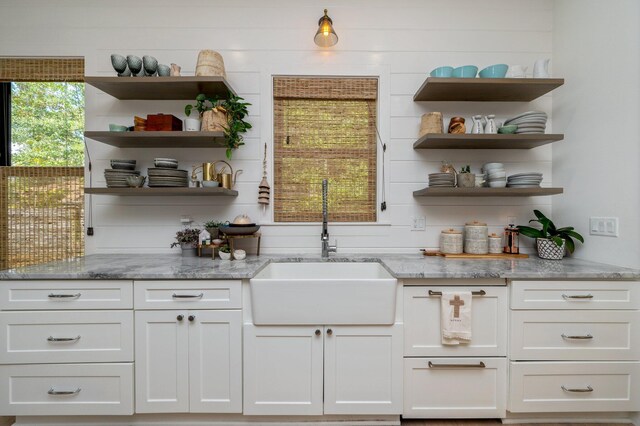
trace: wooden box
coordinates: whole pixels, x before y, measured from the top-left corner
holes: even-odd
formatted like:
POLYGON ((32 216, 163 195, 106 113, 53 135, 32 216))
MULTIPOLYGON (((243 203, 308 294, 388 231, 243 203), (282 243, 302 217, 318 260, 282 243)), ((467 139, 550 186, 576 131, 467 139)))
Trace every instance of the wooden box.
POLYGON ((149 131, 182 131, 182 120, 170 114, 152 114, 147 115, 146 130, 149 131))

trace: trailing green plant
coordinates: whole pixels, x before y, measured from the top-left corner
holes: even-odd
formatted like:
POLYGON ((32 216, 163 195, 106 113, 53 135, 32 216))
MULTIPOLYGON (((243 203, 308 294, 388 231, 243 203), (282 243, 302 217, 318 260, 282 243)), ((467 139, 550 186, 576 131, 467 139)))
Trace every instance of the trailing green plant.
POLYGON ((191 113, 194 109, 198 111, 200 117, 202 117, 203 113, 214 108, 219 101, 218 97, 209 97, 202 93, 197 95, 195 100, 195 104, 187 104, 184 109, 186 116, 190 116, 191 113))
POLYGON ((529 226, 517 226, 520 234, 532 238, 550 239, 559 247, 561 247, 564 239, 568 253, 573 253, 575 249, 575 245, 574 238, 584 244, 584 239, 582 235, 575 231, 573 227, 567 227, 557 228, 553 222, 538 210, 534 210, 534 213, 537 219, 530 220, 529 223, 535 222, 539 223, 542 227, 541 229, 534 228, 529 226))
POLYGON ((471 173, 470 166, 468 165, 462 167, 459 173, 462 174, 464 174, 471 173))
POLYGON ((230 247, 228 245, 224 245, 219 248, 220 253, 221 252, 226 253, 230 253, 230 247))
POLYGON ((175 238, 176 242, 171 243, 171 248, 184 244, 191 244, 198 243, 199 233, 200 235, 201 230, 197 228, 186 228, 182 230, 177 232, 175 238))

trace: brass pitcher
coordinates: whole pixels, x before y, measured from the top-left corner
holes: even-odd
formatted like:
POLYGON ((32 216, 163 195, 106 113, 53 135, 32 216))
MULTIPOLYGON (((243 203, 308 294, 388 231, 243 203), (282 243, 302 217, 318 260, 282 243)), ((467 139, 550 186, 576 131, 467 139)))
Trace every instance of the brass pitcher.
POLYGON ((237 180, 237 175, 243 172, 240 168, 234 174, 232 166, 224 160, 220 160, 213 163, 212 164, 214 172, 216 176, 215 180, 219 182, 221 187, 228 189, 232 189, 235 184, 237 180), (216 171, 215 165, 219 163, 225 164, 221 167, 220 171, 216 171), (228 166, 230 172, 225 173, 228 166))
POLYGON ((215 163, 204 163, 198 166, 193 166, 192 171, 192 180, 197 180, 197 171, 200 169, 202 172, 202 181, 217 181, 217 173, 215 169, 215 163))

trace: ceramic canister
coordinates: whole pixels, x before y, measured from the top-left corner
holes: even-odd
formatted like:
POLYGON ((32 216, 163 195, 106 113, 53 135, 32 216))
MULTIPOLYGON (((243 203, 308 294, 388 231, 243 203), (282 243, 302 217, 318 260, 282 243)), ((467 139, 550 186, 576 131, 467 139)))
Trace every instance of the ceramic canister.
POLYGON ((465 224, 464 239, 464 252, 471 254, 488 254, 488 229, 487 224, 476 221, 465 224))
POLYGON ((463 236, 462 231, 458 231, 453 229, 449 229, 441 231, 440 242, 440 252, 450 254, 458 254, 463 253, 463 236))
POLYGON ((490 254, 498 254, 502 253, 503 249, 502 243, 503 239, 502 236, 495 233, 493 233, 488 236, 488 250, 490 254))

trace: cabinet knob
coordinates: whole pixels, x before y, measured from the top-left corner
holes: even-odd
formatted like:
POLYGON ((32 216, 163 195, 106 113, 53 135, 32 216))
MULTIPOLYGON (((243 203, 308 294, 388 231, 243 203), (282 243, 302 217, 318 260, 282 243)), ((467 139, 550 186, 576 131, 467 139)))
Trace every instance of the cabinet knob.
POLYGON ((320 336, 321 334, 321 332, 318 328, 315 332, 316 337, 317 336, 320 336))
POLYGON ((333 333, 332 329, 327 329, 327 335, 331 336, 333 333))
POLYGON ((193 315, 189 315, 188 319, 191 323, 192 322, 195 320, 195 316, 193 315))
POLYGON ((185 317, 181 314, 180 313, 177 317, 178 322, 179 321, 182 321, 184 318, 185 317))

